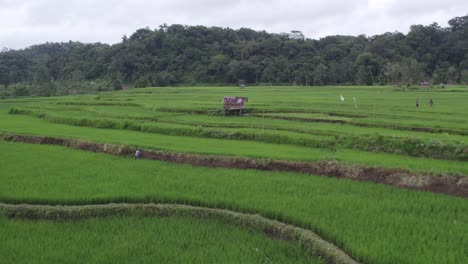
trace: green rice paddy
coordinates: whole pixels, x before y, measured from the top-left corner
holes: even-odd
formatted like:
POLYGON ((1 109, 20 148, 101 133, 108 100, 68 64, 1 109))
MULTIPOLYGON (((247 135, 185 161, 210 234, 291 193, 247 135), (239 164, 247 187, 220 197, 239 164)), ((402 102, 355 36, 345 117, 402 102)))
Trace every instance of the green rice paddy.
MULTIPOLYGON (((406 169, 410 171, 463 175, 468 175, 468 119, 467 111, 468 87, 454 87, 452 92, 443 89, 402 91, 387 87, 251 87, 242 90, 232 87, 174 87, 170 88, 149 88, 99 94, 43 98, 23 98, 0 100, 0 133, 36 135, 86 140, 94 142, 126 145, 173 152, 298 161, 336 160, 347 164, 406 169), (220 116, 223 96, 248 96, 247 114, 243 116, 220 116), (424 103, 432 98, 435 103, 433 108, 424 103), (413 104, 417 97, 421 103, 419 109, 413 104), (339 100, 339 95, 344 95, 344 103, 339 100)), ((58 147, 4 142, 0 141, 0 202, 42 204, 89 204, 115 202, 166 202, 208 206, 258 214, 308 228, 338 246, 355 259, 367 263, 467 263, 468 203, 466 199, 427 192, 400 189, 372 183, 333 179, 314 175, 234 169, 216 169, 146 160, 137 160, 58 147)), ((272 241, 263 235, 217 223, 174 218, 160 219, 136 217, 120 218, 116 217, 61 223, 44 221, 32 222, 0 218, 7 243, 3 254, 8 262, 26 262, 36 255, 39 262, 50 262, 57 259, 81 259, 85 262, 127 262, 121 256, 126 249, 137 262, 223 262, 262 263, 265 257, 249 250, 259 243, 273 263, 296 263, 319 260, 305 256, 298 245, 291 242, 272 241), (75 251, 69 254, 62 250, 55 253, 49 248, 60 247, 65 234, 75 238, 65 243, 75 251), (155 242, 147 230, 159 230, 161 241, 155 242), (236 233, 232 238, 220 244, 213 242, 229 233, 236 233), (40 251, 31 247, 38 242, 47 245, 40 251), (194 230, 186 237, 180 237, 190 225, 194 230), (20 254, 15 248, 21 246, 32 252, 20 254), (122 236, 99 235, 115 232, 122 229, 122 236), (138 238, 124 243, 126 235, 138 238), (201 245, 207 246, 206 252, 197 250, 201 245), (214 253, 230 251, 219 256, 214 253), (202 233, 203 240, 195 240, 202 233)))
POLYGON ((204 221, 172 217, 168 218, 126 217, 113 217, 102 219, 90 219, 70 222, 9 220, 0 216, 0 232, 3 242, 0 248, 1 263, 155 263, 269 263, 268 260, 277 263, 323 263, 318 259, 305 255, 298 246, 290 242, 272 240, 265 235, 251 230, 245 230, 214 221, 204 221))

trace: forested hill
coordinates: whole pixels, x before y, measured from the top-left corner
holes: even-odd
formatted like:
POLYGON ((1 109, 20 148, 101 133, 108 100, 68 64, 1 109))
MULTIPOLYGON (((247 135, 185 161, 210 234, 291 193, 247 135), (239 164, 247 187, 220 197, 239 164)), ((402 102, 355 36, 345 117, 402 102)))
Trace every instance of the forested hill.
POLYGON ((164 25, 155 30, 139 29, 129 37, 124 36, 121 43, 111 45, 98 43, 88 44, 77 42, 40 44, 21 50, 3 50, 0 54, 0 92, 4 95, 45 95, 62 94, 100 90, 119 89, 125 86, 156 86, 210 84, 236 84, 240 82, 251 84, 278 84, 301 85, 396 84, 407 85, 426 81, 434 83, 468 83, 468 16, 452 18, 447 29, 436 24, 411 26, 409 33, 386 33, 369 37, 363 36, 329 36, 319 40, 305 39, 301 32, 295 31, 288 34, 275 34, 243 28, 237 30, 215 27, 172 25, 164 25))

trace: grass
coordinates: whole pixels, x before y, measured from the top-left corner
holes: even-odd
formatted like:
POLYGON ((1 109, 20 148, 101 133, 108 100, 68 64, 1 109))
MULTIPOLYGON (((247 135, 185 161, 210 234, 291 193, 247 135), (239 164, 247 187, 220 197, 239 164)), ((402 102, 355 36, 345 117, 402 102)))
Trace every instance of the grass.
POLYGON ((102 219, 91 219, 67 222, 61 222, 42 220, 33 221, 21 220, 10 220, 0 216, 0 234, 3 242, 0 248, 1 263, 31 263, 32 259, 36 263, 190 263, 268 263, 267 258, 274 263, 322 263, 320 260, 306 255, 296 243, 273 240, 264 234, 257 231, 239 228, 211 220, 205 220, 187 219, 175 217, 161 218, 137 217, 113 217, 102 219))
POLYGON ((450 173, 468 175, 468 167, 465 162, 412 157, 392 154, 376 153, 345 149, 332 150, 323 148, 309 148, 298 146, 263 143, 263 142, 200 138, 164 135, 134 131, 102 129, 83 127, 75 127, 62 124, 48 123, 36 118, 28 116, 0 114, 4 126, 0 128, 0 132, 25 134, 44 135, 69 138, 86 139, 101 143, 111 143, 137 146, 154 149, 176 152, 238 156, 244 156, 253 158, 264 159, 296 160, 303 161, 334 160, 365 165, 407 169, 412 170, 439 173, 450 173))
POLYGON ((137 160, 67 149, 61 147, 1 142, 0 166, 6 173, 1 173, 0 200, 14 202, 65 204, 78 204, 129 201, 142 202, 159 201, 185 203, 260 213, 265 216, 301 225, 310 228, 335 243, 353 256, 365 262, 374 263, 463 263, 468 260, 465 250, 468 245, 468 241, 464 231, 468 229, 468 204, 465 199, 416 191, 403 190, 375 184, 333 179, 301 174, 202 168, 171 164, 155 161, 137 160))

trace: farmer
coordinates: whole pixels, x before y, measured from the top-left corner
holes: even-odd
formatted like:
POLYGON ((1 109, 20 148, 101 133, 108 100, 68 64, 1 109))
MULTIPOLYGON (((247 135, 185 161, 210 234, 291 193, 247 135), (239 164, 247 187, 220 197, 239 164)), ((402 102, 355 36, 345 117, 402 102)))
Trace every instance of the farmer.
POLYGON ((429 101, 429 106, 432 107, 433 105, 433 101, 431 97, 429 101))
POLYGON ((419 105, 419 99, 417 97, 416 102, 416 106, 418 109, 419 105))
POLYGON ((135 154, 134 158, 136 159, 140 158, 141 154, 141 152, 139 148, 137 148, 135 152, 135 154))

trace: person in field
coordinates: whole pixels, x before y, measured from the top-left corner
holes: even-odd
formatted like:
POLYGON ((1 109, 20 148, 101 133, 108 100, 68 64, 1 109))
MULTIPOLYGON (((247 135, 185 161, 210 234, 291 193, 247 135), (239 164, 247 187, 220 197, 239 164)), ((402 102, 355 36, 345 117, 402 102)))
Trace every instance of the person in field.
POLYGON ((417 97, 416 102, 416 106, 418 109, 419 105, 419 99, 417 97))
POLYGON ((433 105, 433 100, 431 97, 429 101, 429 106, 432 107, 433 105))
POLYGON ((139 148, 137 148, 135 152, 135 156, 134 157, 135 159, 139 159, 141 155, 141 152, 139 148))

